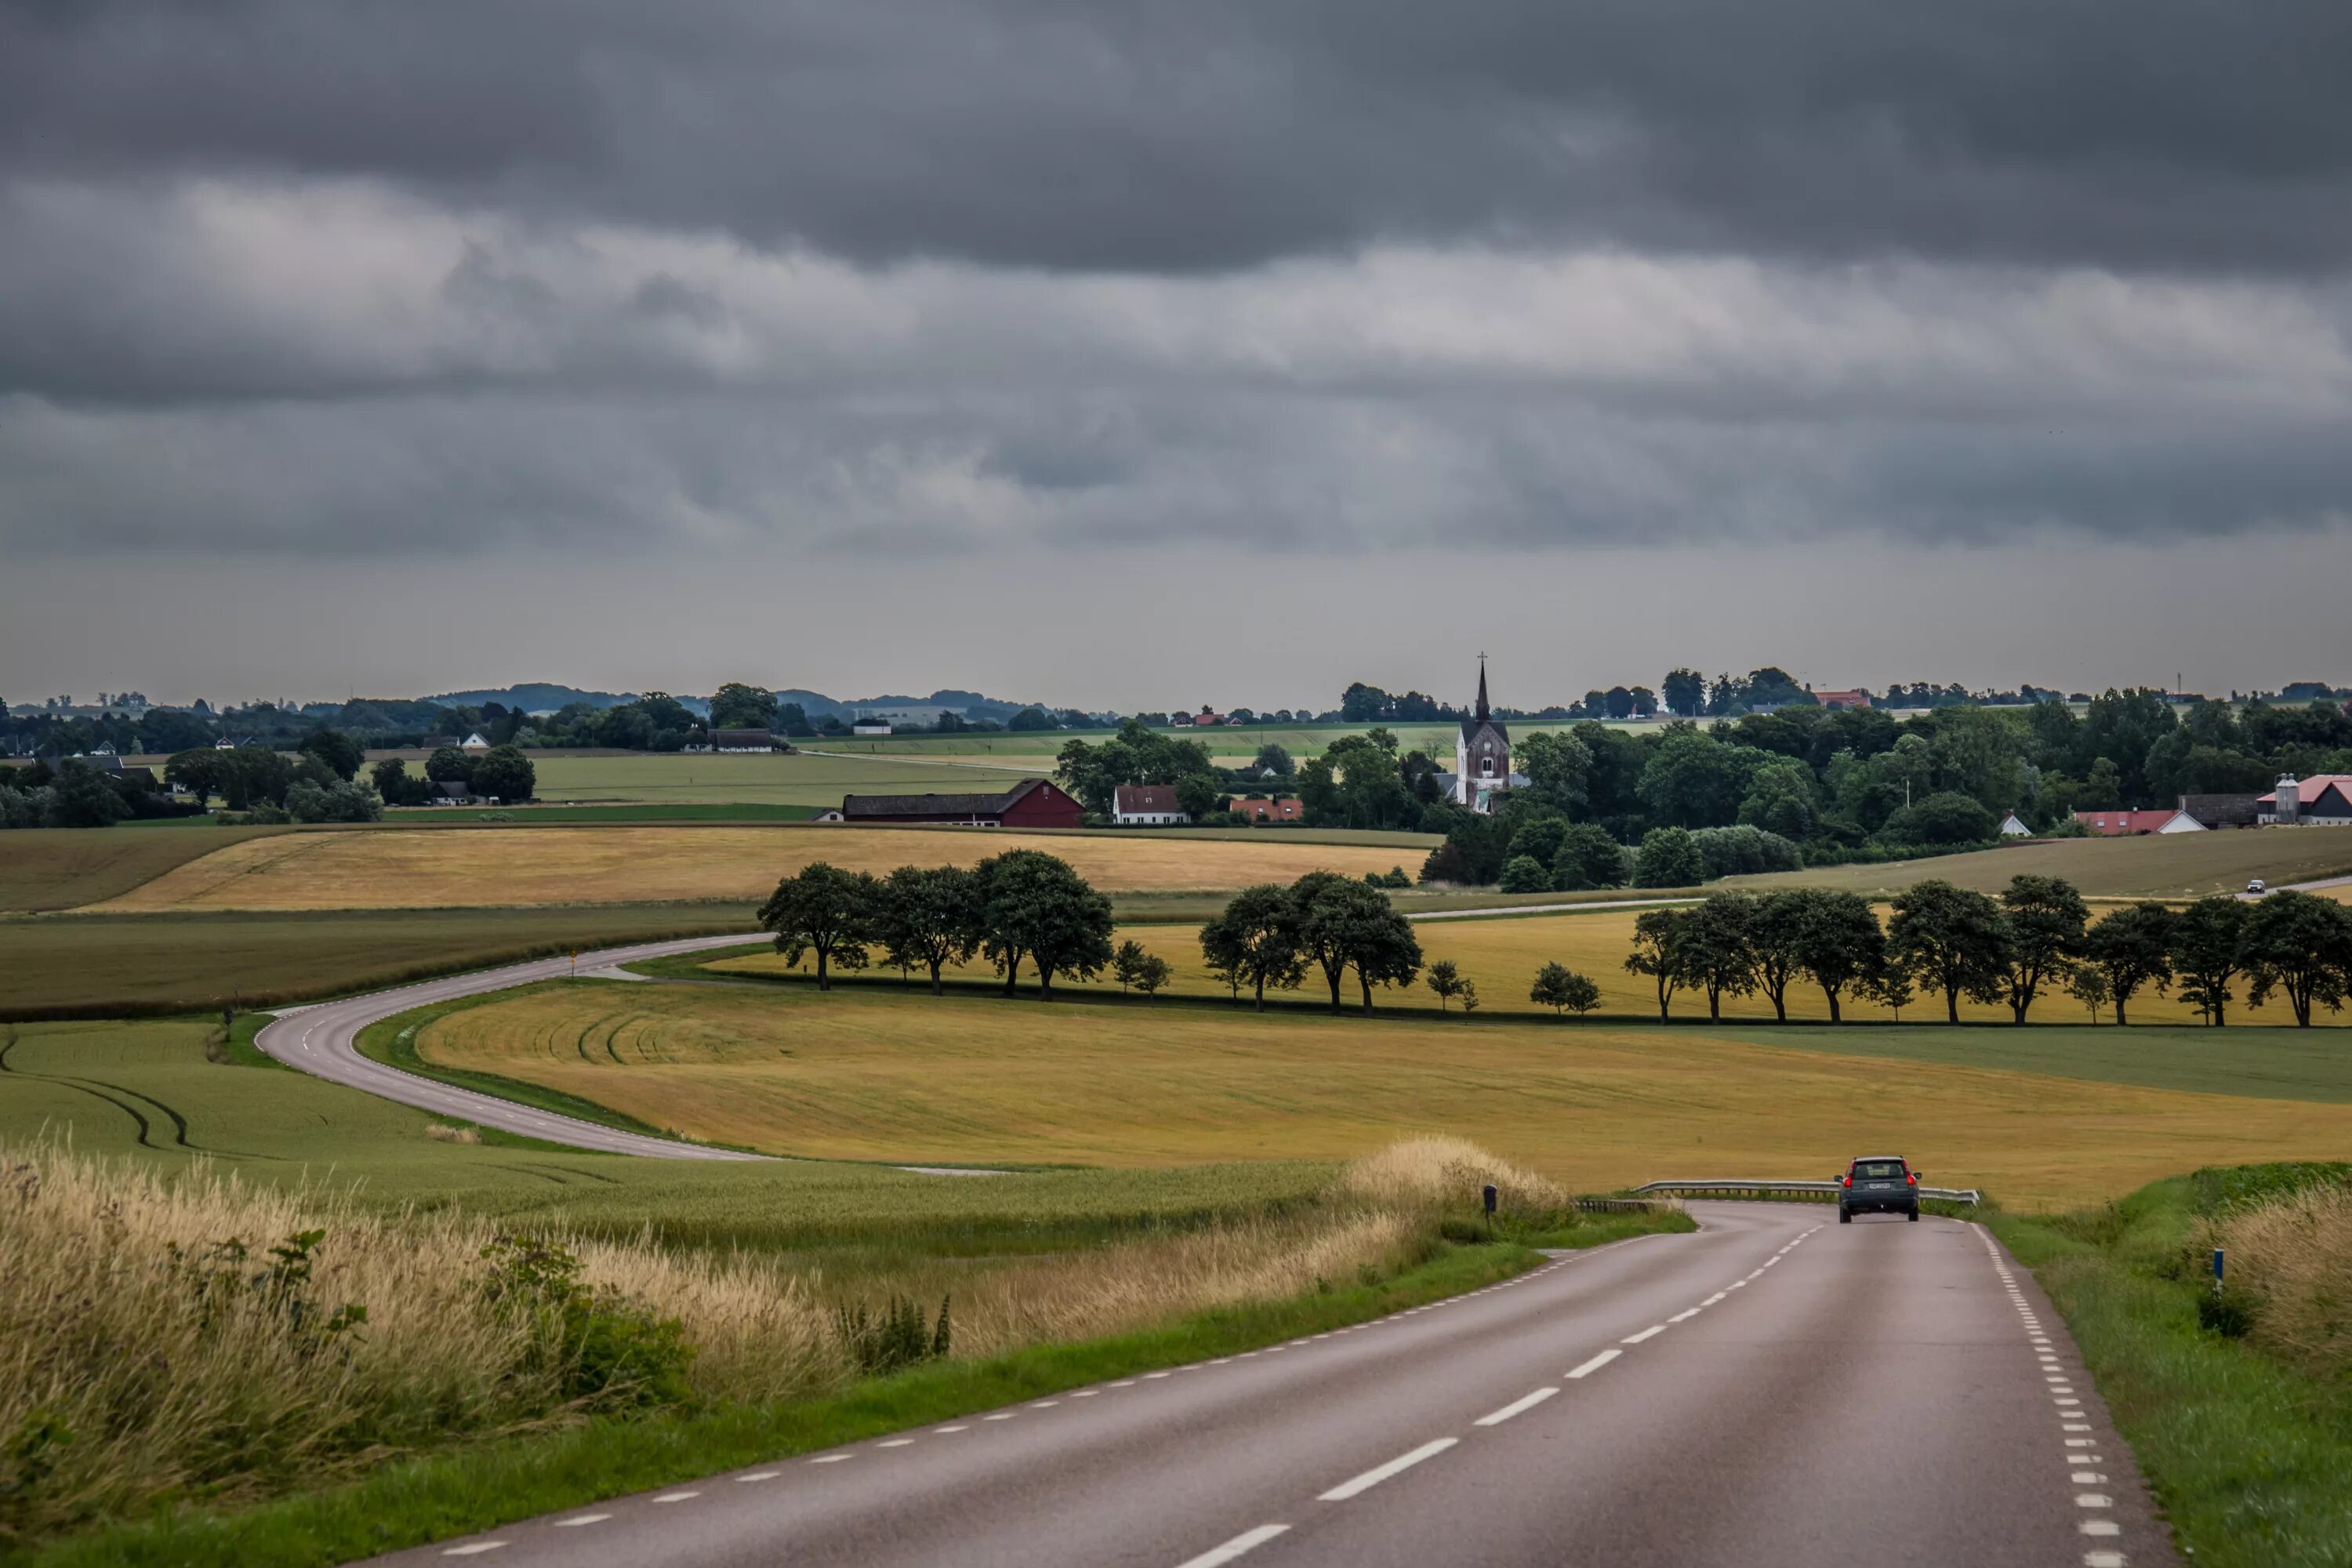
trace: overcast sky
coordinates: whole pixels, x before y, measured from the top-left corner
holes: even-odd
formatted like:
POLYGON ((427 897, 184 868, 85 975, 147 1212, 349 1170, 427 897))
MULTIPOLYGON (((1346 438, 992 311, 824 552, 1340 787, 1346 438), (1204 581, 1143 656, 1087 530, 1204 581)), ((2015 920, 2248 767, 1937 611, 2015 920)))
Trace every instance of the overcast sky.
POLYGON ((1349 679, 1455 694, 1493 653, 1497 699, 1533 705, 1665 671, 1779 663, 1825 686, 1916 679, 2241 688, 2352 674, 2352 8, 2342 0, 1892 3, 1886 0, 1126 4, 1117 0, 0 0, 0 698, 140 687, 157 698, 401 693, 526 679, 702 691, 729 678, 856 694, 951 685, 1089 706, 1330 706, 1349 679))

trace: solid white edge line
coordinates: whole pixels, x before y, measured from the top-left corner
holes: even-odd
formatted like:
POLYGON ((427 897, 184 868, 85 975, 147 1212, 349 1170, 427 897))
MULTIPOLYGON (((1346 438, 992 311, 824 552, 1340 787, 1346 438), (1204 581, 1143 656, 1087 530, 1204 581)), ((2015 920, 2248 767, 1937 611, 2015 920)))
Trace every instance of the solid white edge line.
POLYGON ((1318 1500, 1331 1501, 1347 1500, 1407 1469, 1455 1446, 1459 1439, 1450 1436, 1433 1440, 1360 1475, 1319 1495, 1318 1500))
POLYGON ((1474 1425, 1493 1427, 1542 1403, 1559 1393, 1558 1386, 1547 1386, 1538 1389, 1521 1398, 1477 1420, 1474 1425))
POLYGON ((1622 1355, 1622 1352, 1615 1347, 1600 1352, 1584 1363, 1568 1372, 1565 1375, 1571 1379, 1581 1379, 1601 1369, 1622 1355))
POLYGON ((1220 1568, 1258 1546, 1287 1531, 1289 1525, 1277 1523, 1259 1526, 1181 1564, 1178 1568, 1220 1568))

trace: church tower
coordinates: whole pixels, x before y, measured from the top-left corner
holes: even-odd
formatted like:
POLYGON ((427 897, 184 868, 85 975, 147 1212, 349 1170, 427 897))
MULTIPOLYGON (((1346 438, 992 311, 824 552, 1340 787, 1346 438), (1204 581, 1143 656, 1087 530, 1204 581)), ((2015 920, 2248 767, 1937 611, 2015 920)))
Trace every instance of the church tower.
POLYGON ((1478 688, 1474 714, 1460 721, 1453 795, 1454 801, 1481 815, 1492 815, 1511 785, 1510 745, 1507 726, 1491 717, 1484 655, 1480 656, 1478 688))

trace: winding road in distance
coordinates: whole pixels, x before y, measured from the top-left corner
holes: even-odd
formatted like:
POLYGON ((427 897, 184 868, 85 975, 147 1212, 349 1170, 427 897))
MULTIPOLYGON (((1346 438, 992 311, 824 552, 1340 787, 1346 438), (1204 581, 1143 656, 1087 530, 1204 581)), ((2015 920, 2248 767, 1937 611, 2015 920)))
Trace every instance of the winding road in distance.
MULTIPOLYGON (((570 975, 575 969, 571 957, 554 957, 424 982, 312 1006, 285 1010, 255 1036, 261 1051, 289 1067, 404 1104, 499 1130, 600 1152, 675 1160, 754 1160, 761 1156, 622 1131, 423 1078, 370 1059, 357 1049, 358 1034, 375 1023, 421 1006, 570 975)), ((613 947, 578 955, 577 973, 717 947, 738 946, 760 940, 757 933, 738 933, 613 947)))
POLYGON ((1183 1568, 1429 1568, 1433 1565, 1788 1568, 2121 1568, 2178 1562, 2055 1311, 1981 1227, 1949 1220, 1863 1219, 1847 1227, 1811 1205, 1708 1204, 1697 1235, 1645 1237, 1559 1259, 1513 1280, 1451 1300, 1244 1354, 1097 1384, 833 1450, 793 1457, 378 1559, 409 1568, 474 1555, 532 1568, 763 1568, 775 1564, 1183 1568))

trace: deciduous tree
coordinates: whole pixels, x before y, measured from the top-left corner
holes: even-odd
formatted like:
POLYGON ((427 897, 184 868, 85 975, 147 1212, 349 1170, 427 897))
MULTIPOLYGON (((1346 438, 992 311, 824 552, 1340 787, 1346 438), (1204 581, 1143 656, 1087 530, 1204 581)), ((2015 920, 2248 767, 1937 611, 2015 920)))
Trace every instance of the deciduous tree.
POLYGON ((2181 911, 2174 933, 2174 961, 2182 999, 2197 1006, 2211 1027, 2224 1024, 2227 1005, 2232 1000, 2233 982, 2244 966, 2248 906, 2231 896, 2215 896, 2199 900, 2181 911))
POLYGON ((1409 984, 1421 966, 1422 952, 1410 923, 1380 890, 1325 872, 1312 872, 1300 879, 1291 889, 1299 947, 1307 960, 1321 969, 1328 986, 1333 1012, 1340 1011, 1340 982, 1352 968, 1361 985, 1363 1011, 1371 1012, 1371 984, 1409 984))
POLYGON ((2000 909, 1989 896, 1931 879, 1913 885, 1893 900, 1895 912, 1886 931, 1889 963, 1901 967, 1946 998, 1948 1022, 1958 1024, 1957 1002, 1962 994, 1987 1004, 2000 999, 2006 974, 2006 930, 2000 909))
POLYGON ((1442 960, 1430 964, 1424 977, 1424 983, 1440 1001, 1442 1014, 1453 999, 1467 997, 1471 983, 1462 976, 1455 963, 1450 960, 1442 960))
POLYGON ((774 933, 776 950, 796 966, 804 953, 814 952, 819 990, 829 990, 832 969, 863 969, 879 900, 878 886, 869 874, 841 869, 816 860, 795 875, 784 877, 759 911, 760 925, 774 933))
POLYGON ((1022 956, 1026 956, 1038 974, 1040 1000, 1051 1001, 1053 979, 1059 973, 1089 979, 1111 963, 1113 921, 1109 900, 1085 881, 1066 862, 1040 850, 1013 850, 982 862, 974 870, 982 885, 982 950, 1001 963, 1011 993, 1022 956))
POLYGON ((1281 989, 1295 988, 1304 976, 1307 958, 1302 948, 1297 905, 1289 889, 1276 884, 1262 884, 1241 890, 1219 916, 1202 928, 1200 940, 1204 957, 1214 968, 1254 988, 1256 1010, 1262 1012, 1267 985, 1281 989))
POLYGON ((893 870, 879 885, 875 935, 893 964, 920 967, 928 973, 933 995, 943 994, 943 967, 968 960, 980 947, 983 912, 980 881, 974 871, 950 866, 929 868, 905 866, 893 870))
POLYGON ((2286 996, 2297 1026, 2309 1028, 2315 1005, 2337 1011, 2352 991, 2352 909, 2305 892, 2284 889, 2268 895, 2252 907, 2245 931, 2245 968, 2250 982, 2249 1005, 2260 1007, 2274 990, 2286 996))
POLYGON ((1650 977, 1654 984, 1661 1021, 1669 1019, 1671 997, 1683 984, 1685 976, 1682 927, 1687 916, 1676 909, 1654 909, 1642 911, 1636 919, 1632 950, 1623 964, 1627 972, 1650 977))
POLYGON ((1555 962, 1547 963, 1538 972, 1529 994, 1531 1001, 1540 1005, 1552 1005, 1558 1016, 1573 1010, 1581 1016, 1598 1007, 1601 999, 1599 988, 1591 979, 1555 962))
POLYGON ((1746 994, 1757 987, 1757 958, 1754 942, 1756 900, 1745 893, 1714 893, 1686 913, 1681 931, 1686 983, 1704 990, 1707 996, 1710 1020, 1720 1020, 1720 999, 1726 994, 1746 994))
POLYGON ((2146 900, 2109 913, 2088 931, 2083 945, 2087 961, 2104 973, 2113 1002, 2116 1025, 2126 1025, 2127 1002, 2142 987, 2152 987, 2160 994, 2168 989, 2173 974, 2172 955, 2176 918, 2169 907, 2156 900, 2146 900))
POLYGON ((1862 894, 1825 889, 1797 889, 1777 896, 1799 898, 1803 915, 1795 936, 1799 965, 1824 993, 1832 1024, 1842 1023, 1842 998, 1849 992, 1865 994, 1885 969, 1885 938, 1875 910, 1862 894))
POLYGON ((2042 985, 2063 977, 2083 952, 2089 911, 2079 891, 2063 879, 2023 873, 2015 877, 2000 897, 2006 924, 2004 991, 2016 1025, 2021 1027, 2042 985))

